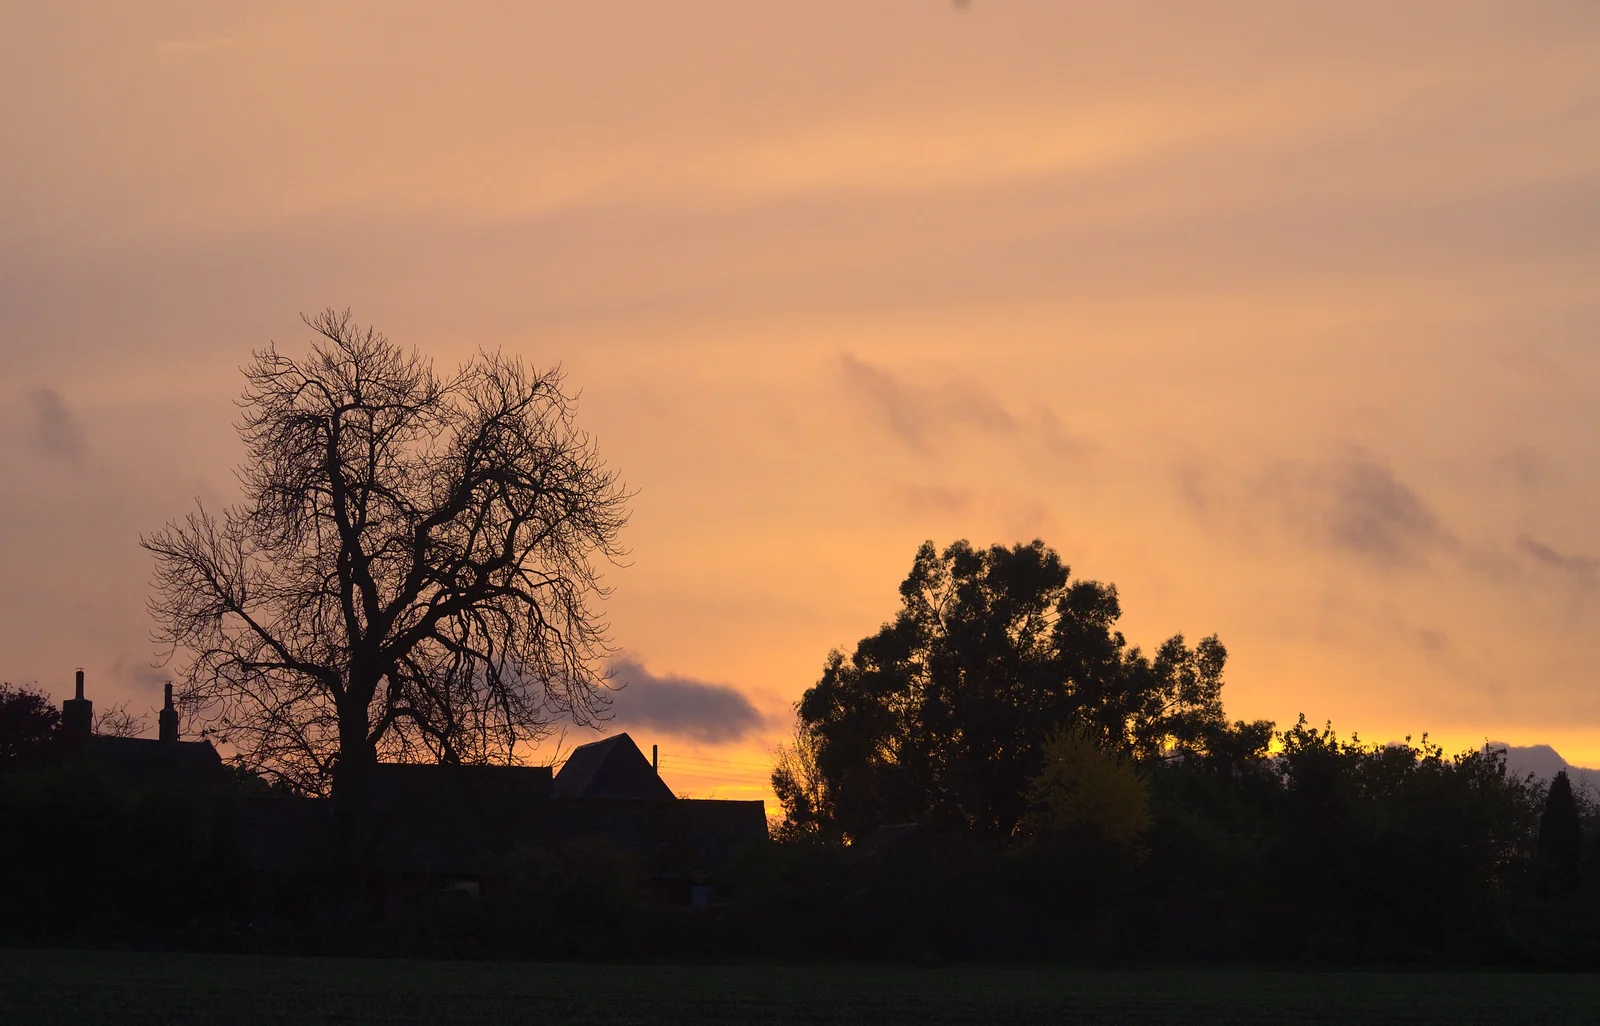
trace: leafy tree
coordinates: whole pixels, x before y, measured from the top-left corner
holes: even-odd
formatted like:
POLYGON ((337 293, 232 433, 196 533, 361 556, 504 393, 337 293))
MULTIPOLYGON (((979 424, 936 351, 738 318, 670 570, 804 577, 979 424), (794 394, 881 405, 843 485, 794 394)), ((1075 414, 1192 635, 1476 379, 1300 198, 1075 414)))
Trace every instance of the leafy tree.
POLYGON ((978 549, 960 540, 939 553, 930 541, 920 548, 900 589, 901 608, 894 621, 860 642, 851 656, 832 652, 818 681, 797 706, 806 756, 815 765, 817 786, 807 786, 782 764, 774 774, 774 787, 793 823, 810 823, 823 833, 859 837, 879 824, 915 820, 955 827, 988 837, 1009 837, 1029 805, 1028 788, 1043 766, 1044 739, 1068 724, 1088 722, 1112 748, 1149 759, 1206 747, 1207 739, 1227 730, 1219 700, 1226 649, 1212 636, 1191 649, 1179 634, 1147 658, 1113 628, 1121 612, 1114 586, 1071 580, 1068 567, 1044 543, 978 549))
POLYGON ((1558 772, 1549 785, 1539 823, 1537 847, 1538 883, 1543 896, 1550 897, 1572 894, 1579 884, 1583 845, 1583 836, 1578 808, 1568 774, 1563 770, 1558 772))
POLYGON ((1362 744, 1357 737, 1341 741, 1332 729, 1309 728, 1302 717, 1297 726, 1281 734, 1278 766, 1284 786, 1279 806, 1270 813, 1276 833, 1272 866, 1283 891, 1309 897, 1294 914, 1321 919, 1298 926, 1303 932, 1398 933, 1415 920, 1468 931, 1494 893, 1510 893, 1519 885, 1533 852, 1540 795, 1529 779, 1507 772, 1504 749, 1470 750, 1451 759, 1424 735, 1419 744, 1362 744))
POLYGON ((53 752, 61 714, 48 697, 38 691, 6 683, 0 685, 0 771, 34 767, 48 761, 53 752))
POLYGON ((826 786, 817 763, 818 743, 815 733, 803 724, 798 724, 791 744, 780 746, 776 756, 772 780, 775 795, 787 815, 774 831, 778 840, 792 841, 837 839, 826 834, 829 824, 824 813, 827 801, 826 786))
POLYGON ((1148 787, 1128 758, 1103 747, 1093 732, 1080 728, 1059 730, 1046 740, 1042 751, 1044 766, 1030 786, 1029 795, 1033 804, 1023 821, 1024 832, 1037 837, 1069 838, 1080 834, 1090 834, 1123 845, 1131 845, 1150 824, 1148 787))
POLYGON ((1215 636, 1204 638, 1191 650, 1180 633, 1164 642, 1148 662, 1135 650, 1123 659, 1121 701, 1095 710, 1102 722, 1139 756, 1147 760, 1173 750, 1202 751, 1226 728, 1221 696, 1227 652, 1215 636))
POLYGON ((244 500, 216 516, 203 507, 142 540, 157 562, 151 611, 161 638, 182 665, 181 704, 206 722, 216 740, 234 745, 253 766, 310 794, 337 790, 360 807, 376 759, 465 761, 515 760, 519 743, 540 738, 558 713, 586 722, 605 702, 593 662, 606 651, 605 625, 591 605, 603 592, 596 563, 617 557, 628 497, 574 420, 574 404, 558 371, 533 372, 517 358, 482 351, 451 375, 439 375, 429 361, 331 309, 305 322, 317 333, 308 354, 296 359, 269 345, 246 367, 240 431, 248 453, 239 474, 244 500))

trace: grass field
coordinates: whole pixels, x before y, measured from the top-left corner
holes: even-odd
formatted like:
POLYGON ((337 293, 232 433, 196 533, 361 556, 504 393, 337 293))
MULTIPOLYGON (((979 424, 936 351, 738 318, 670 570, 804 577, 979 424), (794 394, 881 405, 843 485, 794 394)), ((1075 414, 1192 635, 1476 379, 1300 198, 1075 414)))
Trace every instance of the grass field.
POLYGON ((1600 1022, 1600 977, 1505 973, 1383 973, 955 966, 595 965, 359 960, 355 959, 0 950, 0 1020, 10 1023, 512 1023, 526 1022, 653 1023, 916 1023, 983 1022, 1119 1023, 1565 1023, 1600 1022))

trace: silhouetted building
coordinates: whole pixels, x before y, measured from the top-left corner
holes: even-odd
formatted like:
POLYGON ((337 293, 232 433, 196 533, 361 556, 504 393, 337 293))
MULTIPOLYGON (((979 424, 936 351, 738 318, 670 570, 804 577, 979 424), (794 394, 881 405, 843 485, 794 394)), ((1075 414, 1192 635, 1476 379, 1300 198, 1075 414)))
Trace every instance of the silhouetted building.
POLYGON ((179 729, 178 714, 173 704, 172 685, 170 681, 165 684, 164 697, 164 706, 161 710, 158 717, 159 725, 158 740, 164 744, 178 743, 179 737, 179 729))
POLYGON ((85 698, 84 671, 78 668, 75 677, 75 697, 63 702, 60 730, 63 743, 69 752, 78 753, 84 749, 93 733, 93 703, 85 698))
POLYGON ((440 889, 448 887, 477 891, 485 881, 503 873, 507 854, 538 842, 547 832, 545 809, 551 798, 552 773, 549 767, 429 764, 379 764, 371 781, 373 836, 372 869, 409 889, 440 889))
POLYGON ((61 725, 63 745, 69 757, 89 759, 107 766, 126 776, 136 778, 153 774, 205 777, 219 773, 222 760, 209 740, 185 741, 179 739, 178 714, 173 704, 172 685, 168 683, 165 689, 165 704, 159 715, 159 735, 156 739, 99 735, 94 732, 93 703, 84 696, 84 671, 76 671, 75 697, 64 701, 61 725))
MULTIPOLYGON (((629 735, 623 733, 575 748, 557 775, 548 767, 429 764, 379 764, 372 775, 365 857, 370 889, 380 908, 392 911, 415 896, 448 889, 486 895, 512 885, 519 865, 531 857, 579 846, 586 851, 603 845, 624 857, 648 893, 661 900, 700 904, 709 897, 709 882, 728 868, 742 849, 767 837, 765 810, 761 801, 677 799, 629 735)), ((253 876, 257 910, 272 916, 277 897, 339 864, 333 800, 282 796, 247 797, 219 788, 212 796, 233 795, 206 814, 236 839, 240 866, 253 876)), ((219 754, 209 740, 182 741, 170 682, 166 687, 156 738, 102 736, 94 732, 93 704, 84 695, 84 674, 79 670, 74 697, 63 702, 61 733, 67 755, 112 769, 121 780, 197 783, 206 788, 226 781, 219 754)))
POLYGON ((622 733, 575 748, 554 780, 554 793, 561 798, 604 798, 675 799, 673 794, 627 733, 622 733))
MULTIPOLYGON (((421 894, 446 890, 489 895, 510 885, 520 861, 535 853, 557 851, 572 845, 607 846, 631 860, 646 891, 661 900, 683 902, 705 898, 709 880, 727 868, 742 849, 768 836, 763 802, 677 799, 626 733, 576 748, 555 777, 547 767, 428 764, 379 764, 371 778, 371 839, 367 860, 372 893, 380 907, 392 911, 421 894)), ((270 891, 273 877, 326 860, 333 841, 333 803, 320 799, 264 798, 243 803, 239 815, 241 857, 270 891)))

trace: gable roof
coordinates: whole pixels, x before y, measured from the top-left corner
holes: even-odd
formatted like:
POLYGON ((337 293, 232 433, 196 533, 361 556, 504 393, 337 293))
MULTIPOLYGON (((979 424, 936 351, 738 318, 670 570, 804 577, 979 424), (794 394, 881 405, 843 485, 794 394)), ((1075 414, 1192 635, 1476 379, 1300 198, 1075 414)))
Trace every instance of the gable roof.
POLYGON ((208 774, 221 770, 221 758, 209 740, 189 741, 162 741, 158 739, 91 735, 87 739, 87 754, 92 758, 124 772, 143 773, 208 774))
POLYGON ((503 815, 503 810, 525 808, 549 798, 553 778, 549 766, 405 763, 376 763, 370 783, 372 801, 376 807, 436 806, 442 809, 464 807, 475 813, 491 809, 493 815, 503 815))
POLYGON ((554 792, 559 797, 661 799, 676 798, 626 732, 605 739, 580 746, 573 751, 554 780, 554 792))

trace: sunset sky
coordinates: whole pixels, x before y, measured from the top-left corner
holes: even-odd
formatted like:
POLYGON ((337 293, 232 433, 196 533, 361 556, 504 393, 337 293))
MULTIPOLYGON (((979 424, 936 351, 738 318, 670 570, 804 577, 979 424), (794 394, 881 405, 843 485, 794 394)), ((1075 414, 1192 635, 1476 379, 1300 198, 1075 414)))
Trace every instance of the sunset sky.
POLYGON ((1325 721, 1374 742, 1427 731, 1448 746, 1549 743, 1577 764, 1600 764, 1600 4, 1572 3, 1074 4, 1059 0, 568 3, 147 3, 0 3, 0 310, 4 313, 0 472, 0 675, 63 696, 82 665, 95 702, 153 706, 170 671, 152 667, 142 532, 235 492, 237 368, 266 341, 300 353, 310 333, 297 316, 334 305, 450 366, 481 346, 564 367, 582 395, 580 418, 637 496, 608 610, 623 680, 615 725, 663 748, 663 777, 680 793, 765 795, 765 767, 830 647, 849 647, 889 618, 918 543, 1047 541, 1081 576, 1117 583, 1132 642, 1218 633, 1231 653, 1225 699, 1230 717, 1325 721))

